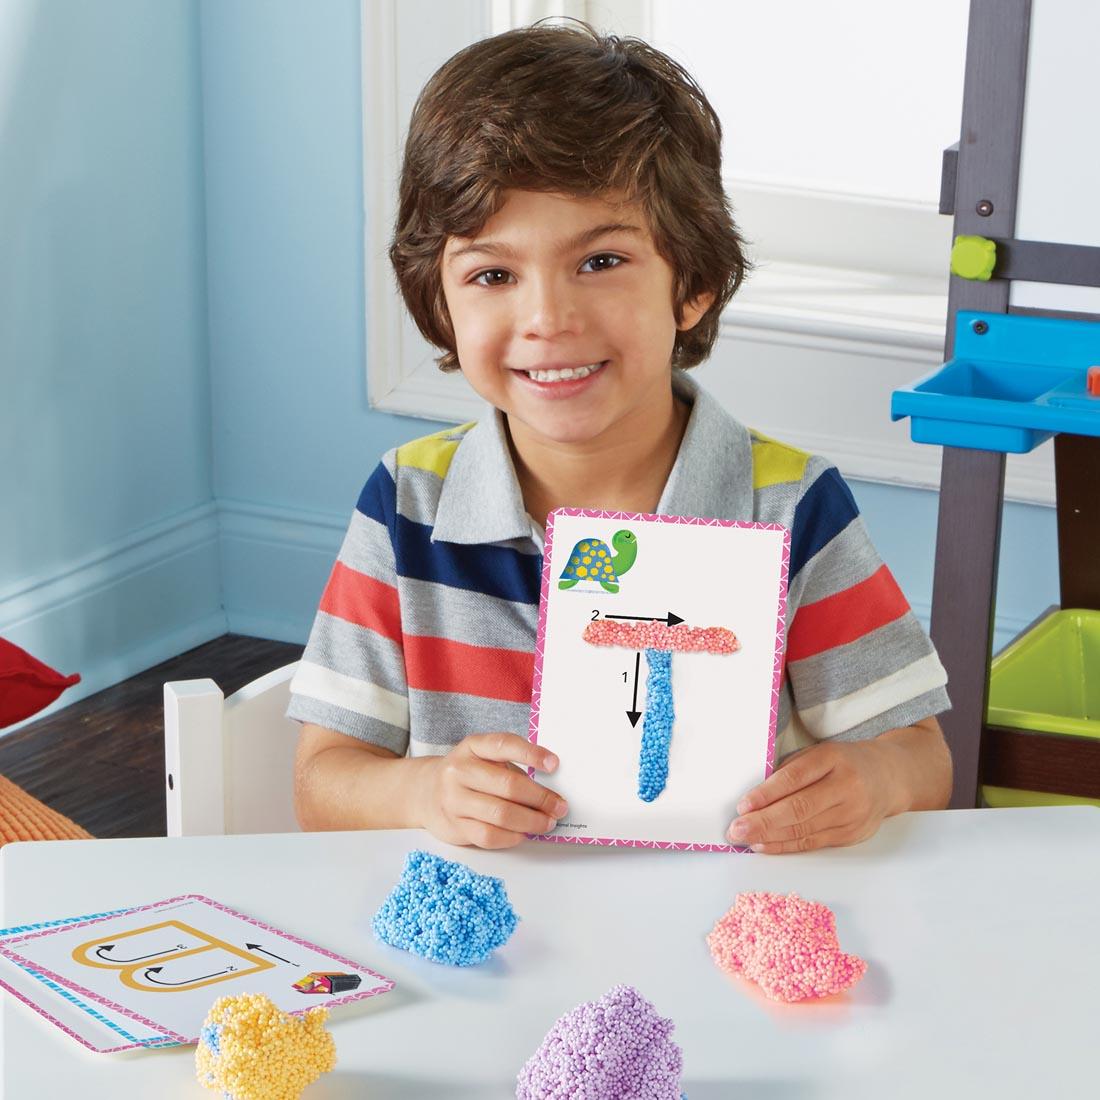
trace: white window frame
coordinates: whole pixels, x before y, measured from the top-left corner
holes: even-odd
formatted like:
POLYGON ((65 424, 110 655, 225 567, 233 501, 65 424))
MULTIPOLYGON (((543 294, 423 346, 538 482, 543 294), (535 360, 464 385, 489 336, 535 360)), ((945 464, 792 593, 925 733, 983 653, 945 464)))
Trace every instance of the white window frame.
MULTIPOLYGON (((951 219, 940 215, 934 204, 838 193, 733 175, 723 180, 740 222, 767 244, 766 257, 725 311, 713 359, 700 370, 707 384, 740 420, 832 459, 846 476, 938 489, 941 449, 910 443, 907 422, 891 424, 888 410, 891 391, 932 370, 942 361, 951 219), (823 416, 819 377, 828 364, 831 393, 842 396, 823 416), (761 369, 744 368, 748 352, 761 369)), ((362 45, 367 387, 371 408, 451 423, 477 419, 485 406, 458 373, 441 373, 433 360, 441 354, 420 336, 400 297, 386 251, 397 212, 397 183, 406 118, 398 118, 398 78, 402 65, 417 66, 406 51, 417 46, 397 42, 397 0, 361 0, 362 45)), ((467 41, 551 14, 575 15, 599 26, 627 27, 643 38, 650 23, 651 0, 466 0, 467 41)), ((1009 456, 1005 498, 1053 504, 1052 449, 1047 445, 1026 456, 1009 456)))

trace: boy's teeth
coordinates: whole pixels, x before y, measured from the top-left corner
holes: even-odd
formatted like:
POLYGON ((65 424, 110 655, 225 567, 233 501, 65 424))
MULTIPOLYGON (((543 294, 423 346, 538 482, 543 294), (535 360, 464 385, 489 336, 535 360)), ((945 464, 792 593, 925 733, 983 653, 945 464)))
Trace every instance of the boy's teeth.
POLYGON ((601 367, 602 363, 596 363, 576 368, 569 368, 561 370, 535 371, 526 372, 533 380, 543 383, 583 378, 593 373, 601 367))

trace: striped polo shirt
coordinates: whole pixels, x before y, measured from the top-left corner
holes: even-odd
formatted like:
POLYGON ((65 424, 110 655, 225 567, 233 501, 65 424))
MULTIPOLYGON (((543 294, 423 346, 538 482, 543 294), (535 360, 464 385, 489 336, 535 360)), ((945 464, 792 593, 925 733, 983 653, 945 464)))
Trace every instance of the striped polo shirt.
MULTIPOLYGON (((362 492, 322 597, 308 643, 291 686, 289 715, 409 755, 443 754, 469 733, 498 731, 528 734, 543 545, 541 527, 526 513, 500 412, 489 405, 483 419, 413 441, 385 454, 362 492)), ((661 514, 782 524, 792 532, 787 615, 787 649, 777 728, 777 758, 822 739, 860 740, 947 710, 946 674, 925 632, 872 545, 850 490, 831 463, 743 427, 686 373, 673 376, 674 390, 692 406, 682 443, 656 511, 661 514)))

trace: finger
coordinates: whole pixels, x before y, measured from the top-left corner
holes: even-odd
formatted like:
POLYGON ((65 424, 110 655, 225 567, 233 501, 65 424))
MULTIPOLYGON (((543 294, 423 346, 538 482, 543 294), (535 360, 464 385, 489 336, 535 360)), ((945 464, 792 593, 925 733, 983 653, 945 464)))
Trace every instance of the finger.
POLYGON ((825 751, 825 746, 815 746, 813 750, 800 753, 786 761, 767 779, 745 795, 737 805, 738 814, 743 815, 762 808, 803 788, 825 777, 833 769, 834 761, 831 754, 825 751))
POLYGON ((459 818, 455 820, 463 830, 468 843, 484 849, 503 849, 516 846, 525 838, 525 834, 503 829, 480 820, 459 818))
POLYGON ((538 783, 521 770, 511 767, 503 767, 497 763, 481 761, 472 766, 465 777, 465 782, 468 789, 527 807, 557 819, 565 816, 568 809, 566 802, 554 791, 538 783))
POLYGON ((554 816, 504 799, 481 793, 470 791, 455 809, 455 814, 461 818, 482 821, 496 828, 521 834, 550 832, 558 822, 554 816))
POLYGON ((758 845, 753 844, 753 850, 766 854, 779 854, 805 852, 830 847, 838 847, 852 845, 865 838, 849 826, 845 826, 816 832, 801 839, 762 843, 758 845))
POLYGON ((517 764, 548 772, 554 771, 558 765, 558 758, 554 753, 515 734, 503 733, 471 734, 463 740, 473 754, 484 760, 517 764))
POLYGON ((779 843, 801 840, 814 834, 832 829, 845 827, 852 825, 852 815, 849 807, 839 802, 807 819, 786 824, 767 827, 758 821, 749 823, 749 829, 744 833, 735 833, 732 827, 730 831, 730 838, 734 843, 753 846, 768 843, 779 843))
POLYGON ((731 825, 729 836, 737 843, 748 843, 773 839, 780 829, 794 829, 803 834, 812 830, 814 821, 821 815, 845 805, 843 792, 837 784, 822 780, 808 787, 802 788, 760 810, 739 816, 731 825))

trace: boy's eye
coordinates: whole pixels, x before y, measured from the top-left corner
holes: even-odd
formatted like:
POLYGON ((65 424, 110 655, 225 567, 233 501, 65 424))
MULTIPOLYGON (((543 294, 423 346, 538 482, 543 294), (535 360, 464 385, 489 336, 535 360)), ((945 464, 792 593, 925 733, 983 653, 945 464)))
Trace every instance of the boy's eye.
POLYGON ((592 271, 603 272, 609 271, 623 262, 623 257, 614 255, 609 252, 602 252, 595 256, 589 256, 580 267, 582 272, 586 266, 593 264, 592 271))
POLYGON ((471 282, 481 284, 481 286, 503 286, 508 280, 510 274, 499 267, 492 267, 486 272, 478 272, 471 280, 471 282))

